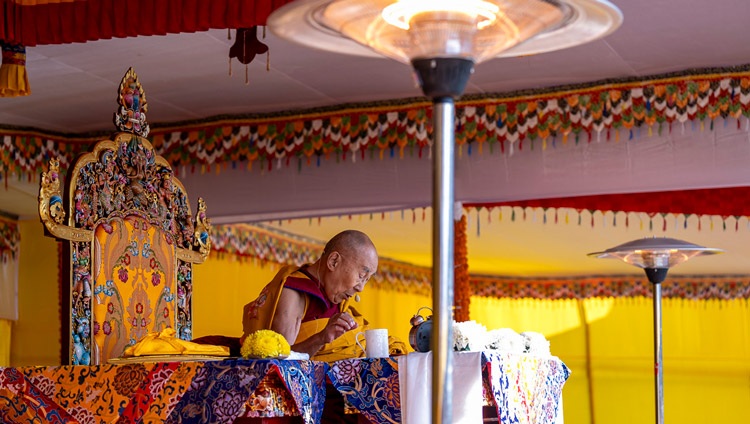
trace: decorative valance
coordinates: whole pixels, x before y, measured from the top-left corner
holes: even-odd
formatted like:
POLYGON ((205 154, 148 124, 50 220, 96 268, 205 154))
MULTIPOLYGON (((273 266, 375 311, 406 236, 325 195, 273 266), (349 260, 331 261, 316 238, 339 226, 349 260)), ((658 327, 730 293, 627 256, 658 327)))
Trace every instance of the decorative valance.
MULTIPOLYGON (((688 218, 695 215, 700 216, 707 215, 720 217, 722 230, 732 229, 738 232, 740 224, 740 218, 750 216, 750 187, 728 187, 720 188, 637 193, 604 194, 593 196, 584 196, 490 203, 465 203, 463 207, 477 210, 488 209, 491 213, 497 210, 497 219, 524 220, 541 209, 543 222, 570 222, 579 225, 601 226, 636 225, 648 225, 650 230, 667 230, 667 215, 674 215, 681 219, 675 220, 684 228, 688 228, 688 218), (631 217, 631 213, 644 213, 648 218, 645 222, 637 217, 631 217), (509 214, 502 211, 503 206, 512 207, 509 214), (586 223, 583 219, 583 211, 589 212, 586 223), (597 219, 594 212, 600 211, 603 215, 597 219), (606 211, 612 213, 604 217, 606 211)), ((697 220, 697 230, 703 230, 701 220, 697 220)))
MULTIPOLYGON (((651 297, 652 289, 647 279, 640 276, 616 276, 545 278, 527 278, 473 275, 467 274, 467 290, 455 290, 456 305, 469 306, 468 296, 477 296, 507 298, 580 299, 595 297, 651 297)), ((212 254, 227 255, 281 265, 309 263, 316 261, 325 246, 322 242, 259 226, 243 225, 215 225, 212 237, 212 254)), ((698 277, 674 275, 662 284, 664 297, 698 300, 719 299, 725 300, 750 298, 750 277, 743 276, 698 277)), ((412 265, 380 257, 379 269, 370 282, 371 286, 397 291, 427 295, 431 294, 432 268, 412 265)), ((466 227, 458 222, 456 240, 462 239, 466 227)), ((467 255, 464 248, 457 256, 467 255)), ((462 258, 457 258, 455 263, 461 263, 462 258)))
MULTIPOLYGON (((578 86, 494 95, 466 96, 457 102, 456 141, 459 155, 499 151, 509 155, 513 149, 561 147, 569 142, 612 142, 673 131, 712 129, 716 120, 732 118, 740 128, 750 114, 750 65, 738 68, 684 72, 638 80, 607 81, 578 86)), ((196 172, 220 171, 231 166, 258 167, 294 172, 303 165, 320 165, 325 161, 375 159, 401 157, 405 154, 423 157, 428 156, 431 145, 431 103, 421 98, 357 105, 351 105, 294 113, 251 115, 152 126, 149 138, 157 152, 168 160, 173 167, 196 172)), ((22 177, 40 175, 44 155, 59 157, 63 171, 73 157, 102 135, 64 135, 29 129, 0 128, 4 148, 0 152, 0 175, 22 177)))
MULTIPOLYGON (((467 96, 456 103, 456 141, 459 155, 497 151, 510 154, 513 149, 558 147, 572 140, 579 142, 630 140, 635 137, 689 128, 711 129, 717 119, 733 118, 741 127, 741 118, 750 116, 750 66, 739 68, 667 75, 634 81, 603 82, 579 86, 497 95, 467 96)), ((238 166, 288 169, 293 172, 305 164, 319 164, 325 160, 356 160, 401 157, 405 154, 425 157, 431 148, 431 104, 424 99, 406 100, 338 107, 288 114, 247 115, 209 121, 196 121, 152 126, 149 138, 158 154, 165 157, 173 167, 203 172, 238 166)), ((40 175, 44 155, 60 158, 61 170, 65 170, 73 157, 87 148, 89 143, 101 138, 101 134, 63 135, 36 130, 6 128, 0 130, 4 147, 0 152, 0 176, 30 177, 40 175)))
POLYGON ((312 263, 319 257, 324 245, 323 242, 289 234, 284 234, 257 226, 241 224, 234 225, 215 225, 212 240, 213 252, 219 255, 228 254, 241 259, 246 258, 257 260, 263 263, 267 262, 285 265, 292 264, 312 263))
POLYGON ((19 252, 21 239, 19 227, 17 221, 10 220, 0 217, 0 257, 4 263, 7 259, 14 260, 17 258, 19 252))
POLYGON ((5 20, 0 20, 0 40, 29 47, 38 45, 82 42, 119 37, 141 36, 203 31, 214 28, 237 28, 264 25, 271 12, 292 0, 220 0, 202 1, 162 0, 158 1, 148 0, 0 0, 0 5, 4 11, 5 20))
MULTIPOLYGON (((520 299, 526 298, 541 299, 573 299, 625 297, 652 297, 652 285, 645 277, 630 276, 575 277, 550 279, 538 278, 530 279, 487 276, 471 276, 472 296, 520 299)), ((750 276, 714 276, 702 277, 673 275, 662 284, 662 296, 666 298, 674 298, 696 300, 730 300, 750 298, 750 276)))
MULTIPOLYGON (((281 265, 299 265, 316 261, 322 253, 325 242, 305 238, 257 226, 239 224, 237 225, 218 225, 213 227, 214 231, 212 235, 212 253, 218 255, 227 254, 240 258, 254 259, 264 263, 273 263, 281 265)), ((429 295, 431 291, 431 268, 416 266, 385 258, 380 258, 378 270, 371 280, 370 285, 377 287, 386 288, 391 290, 429 295)))
MULTIPOLYGON (((641 127, 649 135, 673 130, 675 124, 681 132, 689 121, 699 121, 712 127, 715 119, 748 117, 750 102, 750 73, 747 68, 714 73, 672 75, 637 81, 604 83, 578 87, 498 95, 467 96, 456 103, 456 142, 459 154, 483 153, 485 148, 510 153, 515 143, 523 150, 526 139, 532 145, 538 139, 542 148, 564 144, 571 138, 578 142, 619 140, 621 130, 627 140, 641 135, 641 127)), ((251 168, 255 162, 268 169, 319 163, 323 160, 370 159, 408 155, 426 156, 431 148, 432 105, 423 98, 403 101, 314 111, 293 115, 264 116, 230 119, 212 123, 187 123, 161 128, 153 132, 153 142, 174 165, 203 169, 246 161, 251 168), (185 155, 186 147, 202 145, 194 154, 185 155)))

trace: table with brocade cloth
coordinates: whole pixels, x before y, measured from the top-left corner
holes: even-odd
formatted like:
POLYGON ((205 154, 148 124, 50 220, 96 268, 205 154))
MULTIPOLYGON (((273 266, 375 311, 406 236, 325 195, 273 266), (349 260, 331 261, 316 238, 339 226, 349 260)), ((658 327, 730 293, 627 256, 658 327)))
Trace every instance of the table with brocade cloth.
POLYGON ((306 424, 319 423, 324 402, 327 364, 311 361, 226 359, 213 361, 143 362, 113 365, 0 368, 0 423, 113 423, 117 422, 172 423, 231 423, 242 417, 280 417, 297 416, 306 424))
MULTIPOLYGON (((562 389, 571 372, 557 357, 543 357, 524 354, 509 354, 496 351, 454 353, 453 394, 453 423, 474 423, 483 421, 483 406, 493 406, 499 423, 562 423, 562 389)), ((332 364, 328 371, 329 378, 348 403, 373 423, 392 423, 417 424, 430 422, 431 400, 431 352, 379 359, 354 359, 339 361, 332 364)))

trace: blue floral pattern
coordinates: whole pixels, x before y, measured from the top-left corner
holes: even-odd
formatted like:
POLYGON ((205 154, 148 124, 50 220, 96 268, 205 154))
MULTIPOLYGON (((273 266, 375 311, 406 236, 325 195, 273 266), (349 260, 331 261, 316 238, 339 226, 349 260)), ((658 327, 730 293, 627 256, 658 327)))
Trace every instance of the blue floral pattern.
POLYGON ((401 423, 400 390, 397 361, 393 358, 374 359, 366 358, 337 361, 331 365, 328 375, 333 384, 344 397, 346 401, 362 413, 366 418, 375 423, 401 423))
POLYGON ((212 362, 208 362, 197 373, 190 386, 180 400, 167 421, 169 423, 230 423, 245 413, 246 403, 266 375, 271 372, 277 372, 290 392, 305 423, 312 424, 320 423, 325 396, 325 375, 327 364, 321 362, 270 360, 250 360, 238 359, 212 362))

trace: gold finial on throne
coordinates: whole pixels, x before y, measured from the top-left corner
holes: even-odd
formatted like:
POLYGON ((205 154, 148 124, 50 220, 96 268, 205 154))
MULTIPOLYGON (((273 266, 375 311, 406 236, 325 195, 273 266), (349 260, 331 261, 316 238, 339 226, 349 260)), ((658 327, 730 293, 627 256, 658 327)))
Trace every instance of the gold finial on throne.
POLYGON ((150 129, 146 119, 147 104, 145 91, 143 89, 133 68, 131 66, 122 79, 119 87, 118 98, 119 107, 114 116, 114 121, 118 131, 132 133, 142 137, 147 137, 150 129))

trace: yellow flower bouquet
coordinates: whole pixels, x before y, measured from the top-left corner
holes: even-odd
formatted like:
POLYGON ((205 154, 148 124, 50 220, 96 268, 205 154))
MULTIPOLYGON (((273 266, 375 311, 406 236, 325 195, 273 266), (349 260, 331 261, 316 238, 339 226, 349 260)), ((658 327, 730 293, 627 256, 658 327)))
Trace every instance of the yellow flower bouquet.
POLYGON ((241 348, 241 355, 245 358, 252 358, 257 359, 287 357, 290 354, 291 348, 289 344, 281 334, 271 330, 258 330, 245 338, 241 348))

